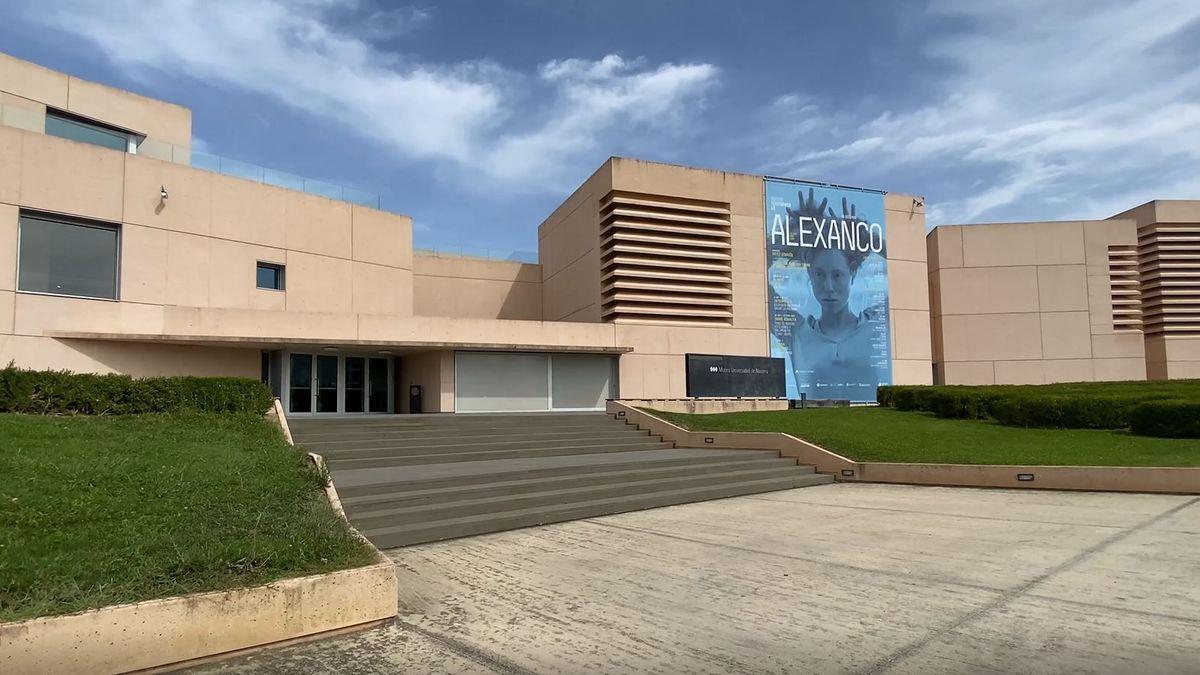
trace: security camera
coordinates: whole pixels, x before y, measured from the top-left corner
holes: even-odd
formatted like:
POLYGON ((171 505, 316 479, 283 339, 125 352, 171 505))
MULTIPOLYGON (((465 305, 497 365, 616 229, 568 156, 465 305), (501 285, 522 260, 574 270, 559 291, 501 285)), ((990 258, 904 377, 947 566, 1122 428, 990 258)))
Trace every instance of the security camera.
POLYGON ((160 186, 160 199, 165 202, 169 196, 168 192, 165 186, 160 186))

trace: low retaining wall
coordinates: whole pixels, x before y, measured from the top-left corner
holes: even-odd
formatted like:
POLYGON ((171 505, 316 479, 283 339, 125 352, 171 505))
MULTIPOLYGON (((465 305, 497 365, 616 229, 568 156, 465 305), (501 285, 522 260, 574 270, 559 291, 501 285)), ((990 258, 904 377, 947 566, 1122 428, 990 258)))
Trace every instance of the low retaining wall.
POLYGON ((80 613, 0 625, 0 672, 26 675, 33 673, 118 673, 164 666, 369 623, 396 615, 396 580, 393 565, 389 562, 326 574, 282 580, 262 586, 105 607, 80 613))
MULTIPOLYGON (((368 566, 322 574, 280 580, 265 585, 111 606, 79 613, 0 624, 0 673, 118 673, 161 667, 360 626, 367 627, 397 615, 397 581, 392 561, 375 549, 376 562, 368 566)), ((336 492, 331 484, 325 490, 335 511, 344 518, 336 492)), ((277 400, 275 413, 291 443, 277 400)))
POLYGON ((669 412, 696 414, 714 414, 734 412, 788 410, 789 402, 785 399, 761 398, 744 398, 742 399, 619 399, 614 401, 632 407, 642 407, 669 412))
POLYGON ((606 408, 607 412, 660 436, 683 447, 701 447, 710 446, 720 448, 774 450, 780 452, 782 457, 795 458, 801 463, 814 466, 818 472, 839 474, 844 470, 850 470, 856 468, 856 463, 849 459, 787 434, 764 432, 712 432, 690 431, 619 401, 610 401, 606 408))
POLYGON ((607 408, 609 413, 635 424, 681 446, 777 450, 785 457, 795 457, 800 463, 813 465, 818 472, 835 474, 838 481, 972 487, 1195 494, 1200 494, 1200 467, 1127 467, 984 465, 857 462, 787 434, 766 432, 713 432, 689 431, 646 412, 631 407, 620 401, 611 401, 607 408))
POLYGON ((1126 492, 1190 494, 1200 493, 1200 467, 1113 467, 1079 466, 979 465, 893 463, 860 463, 856 476, 840 478, 850 481, 956 486, 1126 492))

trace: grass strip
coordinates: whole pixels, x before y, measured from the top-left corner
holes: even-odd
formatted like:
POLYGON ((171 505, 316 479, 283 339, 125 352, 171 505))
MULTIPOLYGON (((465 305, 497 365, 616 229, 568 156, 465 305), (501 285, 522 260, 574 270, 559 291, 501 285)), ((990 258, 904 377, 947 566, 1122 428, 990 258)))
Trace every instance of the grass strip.
POLYGON ((1200 466, 1200 440, 1143 437, 1117 430, 1013 428, 986 420, 942 419, 931 414, 873 407, 857 407, 696 415, 653 411, 657 416, 694 431, 755 431, 788 433, 857 461, 886 462, 1094 466, 1200 466))
POLYGON ((193 414, 67 417, 0 414, 0 612, 0 621, 10 621, 196 592, 229 589, 368 564, 372 554, 334 514, 323 494, 323 480, 299 451, 287 445, 278 429, 256 414, 193 414))

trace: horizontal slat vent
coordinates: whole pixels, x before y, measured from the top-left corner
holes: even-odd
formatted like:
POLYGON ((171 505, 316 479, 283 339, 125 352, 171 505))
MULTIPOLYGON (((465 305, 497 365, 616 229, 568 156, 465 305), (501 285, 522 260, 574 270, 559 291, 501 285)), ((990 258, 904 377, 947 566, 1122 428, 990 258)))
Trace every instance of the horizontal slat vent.
POLYGON ((628 323, 669 323, 691 325, 730 325, 732 321, 732 251, 729 204, 613 190, 600 201, 602 312, 604 320, 628 323))
POLYGON ((1200 335, 1200 224, 1160 224, 1144 226, 1139 231, 1138 261, 1141 319, 1146 334, 1184 335, 1200 335))
POLYGON ((1142 315, 1139 271, 1138 250, 1136 246, 1108 246, 1110 288, 1114 331, 1142 331, 1142 315))

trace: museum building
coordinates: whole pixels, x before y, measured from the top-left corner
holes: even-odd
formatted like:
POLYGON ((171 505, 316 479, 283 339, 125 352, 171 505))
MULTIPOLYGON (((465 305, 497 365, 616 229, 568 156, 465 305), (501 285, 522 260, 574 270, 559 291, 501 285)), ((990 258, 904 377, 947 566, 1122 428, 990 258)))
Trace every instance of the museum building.
POLYGON ((370 195, 192 151, 190 110, 0 56, 0 361, 28 368, 155 375, 229 375, 262 378, 276 391, 289 414, 596 410, 612 397, 635 402, 689 397, 688 355, 777 358, 787 373, 788 393, 820 397, 823 379, 853 379, 872 392, 875 384, 1014 383, 1200 377, 1200 201, 1155 201, 1100 221, 940 226, 927 233, 924 200, 917 196, 615 158, 606 161, 538 227, 537 263, 414 250, 411 218, 382 210, 370 195), (847 195, 861 207, 852 214, 837 208, 847 195))

